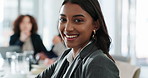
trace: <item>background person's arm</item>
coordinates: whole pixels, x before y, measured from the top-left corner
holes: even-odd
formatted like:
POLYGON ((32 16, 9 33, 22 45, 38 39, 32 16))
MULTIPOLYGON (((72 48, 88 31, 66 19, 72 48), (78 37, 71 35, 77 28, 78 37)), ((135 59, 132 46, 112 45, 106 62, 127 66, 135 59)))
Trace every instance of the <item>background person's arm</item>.
POLYGON ((10 39, 9 45, 11 46, 12 45, 16 45, 22 47, 22 45, 25 43, 23 42, 20 40, 19 41, 19 36, 16 34, 15 34, 11 36, 10 39))

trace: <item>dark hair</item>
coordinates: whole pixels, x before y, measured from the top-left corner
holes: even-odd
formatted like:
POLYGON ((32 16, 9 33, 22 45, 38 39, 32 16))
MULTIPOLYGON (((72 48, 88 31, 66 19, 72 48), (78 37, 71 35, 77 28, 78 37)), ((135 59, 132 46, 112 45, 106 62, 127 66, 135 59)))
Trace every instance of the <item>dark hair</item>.
POLYGON ((90 15, 93 19, 96 25, 97 24, 99 27, 100 28, 96 31, 95 38, 96 43, 95 44, 98 48, 99 49, 103 50, 103 51, 108 57, 114 61, 112 57, 110 56, 109 52, 110 44, 111 42, 110 37, 108 33, 106 25, 104 19, 101 9, 100 5, 98 1, 99 0, 63 0, 65 1, 61 4, 63 5, 68 2, 75 4, 77 4, 84 10, 88 13, 90 14, 90 15))
POLYGON ((15 27, 13 29, 14 33, 20 33, 21 32, 20 29, 20 23, 22 22, 23 18, 27 16, 28 17, 29 17, 32 24, 31 34, 32 33, 36 33, 38 29, 37 23, 34 17, 30 15, 19 15, 21 16, 17 17, 16 21, 15 19, 13 26, 15 27))

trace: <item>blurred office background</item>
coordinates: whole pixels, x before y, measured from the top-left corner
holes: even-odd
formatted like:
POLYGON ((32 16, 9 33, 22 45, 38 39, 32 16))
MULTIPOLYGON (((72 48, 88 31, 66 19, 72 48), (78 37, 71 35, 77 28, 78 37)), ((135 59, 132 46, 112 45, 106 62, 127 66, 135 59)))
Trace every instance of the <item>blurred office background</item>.
MULTIPOLYGON (((148 42, 148 34, 147 36, 148 30, 148 10, 146 10, 146 7, 148 7, 148 0, 99 0, 101 4, 102 11, 103 11, 107 26, 108 26, 109 33, 112 39, 112 45, 111 43, 110 53, 113 55, 123 56, 129 58, 130 58, 130 63, 134 65, 142 67, 141 68, 141 78, 148 78, 145 73, 146 72, 148 71, 148 52, 147 48, 148 42)), ((10 35, 13 33, 12 28, 13 21, 15 20, 18 15, 23 14, 28 14, 32 15, 36 18, 38 23, 39 29, 38 33, 40 34, 47 49, 50 49, 52 44, 52 40, 53 36, 58 34, 57 28, 58 16, 59 11, 62 0, 0 0, 0 47, 8 46, 9 40, 10 35)))

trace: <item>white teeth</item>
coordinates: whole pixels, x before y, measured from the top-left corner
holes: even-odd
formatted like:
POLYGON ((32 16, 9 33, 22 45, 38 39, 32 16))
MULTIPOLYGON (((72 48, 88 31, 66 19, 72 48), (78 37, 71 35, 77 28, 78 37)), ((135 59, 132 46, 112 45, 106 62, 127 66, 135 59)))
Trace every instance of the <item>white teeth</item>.
POLYGON ((66 35, 67 38, 74 38, 78 36, 76 35, 70 36, 66 35))

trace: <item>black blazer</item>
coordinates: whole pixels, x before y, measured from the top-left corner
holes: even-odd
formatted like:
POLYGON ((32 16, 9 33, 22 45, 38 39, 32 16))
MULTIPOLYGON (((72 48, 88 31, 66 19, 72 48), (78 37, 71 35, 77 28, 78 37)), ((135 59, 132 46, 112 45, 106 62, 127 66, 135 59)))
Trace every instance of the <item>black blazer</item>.
MULTIPOLYGON (((34 55, 35 55, 40 52, 43 51, 48 57, 49 55, 41 39, 39 35, 34 33, 34 34, 31 35, 31 40, 33 45, 34 51, 34 55)), ((13 34, 10 38, 9 46, 10 45, 11 46, 12 45, 16 45, 22 47, 22 46, 24 43, 19 40, 20 34, 16 33, 17 34, 13 34)))
POLYGON ((85 47, 78 55, 72 63, 71 65, 68 65, 67 59, 66 55, 71 51, 69 50, 65 51, 64 53, 59 60, 58 60, 52 65, 47 69, 36 77, 37 78, 119 78, 119 71, 114 62, 105 55, 102 51, 103 50, 99 50, 94 44, 95 43, 91 43, 91 44, 85 47))

